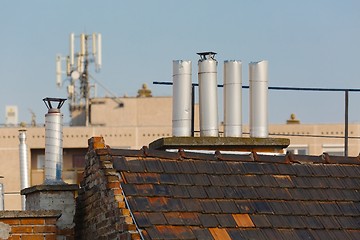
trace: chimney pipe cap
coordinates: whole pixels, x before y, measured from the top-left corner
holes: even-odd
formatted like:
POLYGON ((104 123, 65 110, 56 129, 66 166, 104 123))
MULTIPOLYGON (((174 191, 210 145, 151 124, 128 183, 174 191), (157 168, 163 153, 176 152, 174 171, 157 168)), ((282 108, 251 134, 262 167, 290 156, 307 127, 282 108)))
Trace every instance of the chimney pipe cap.
POLYGON ((48 109, 48 110, 53 109, 55 108, 52 106, 52 102, 57 102, 58 104, 56 108, 56 109, 61 110, 59 109, 63 106, 64 102, 68 99, 62 98, 51 98, 47 97, 43 99, 43 100, 45 104, 48 109))

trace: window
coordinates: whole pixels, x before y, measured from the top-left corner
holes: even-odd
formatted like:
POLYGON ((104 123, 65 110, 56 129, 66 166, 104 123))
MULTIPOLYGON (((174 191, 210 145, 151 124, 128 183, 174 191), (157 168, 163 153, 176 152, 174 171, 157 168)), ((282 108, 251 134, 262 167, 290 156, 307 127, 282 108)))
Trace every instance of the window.
POLYGON ((285 150, 294 154, 301 155, 307 155, 308 153, 308 146, 306 145, 291 145, 285 150))
POLYGON ((38 155, 37 156, 37 169, 44 169, 45 165, 45 156, 46 155, 40 154, 38 155))
POLYGON ((344 146, 342 145, 336 145, 328 144, 324 144, 323 147, 323 151, 324 153, 328 153, 331 156, 344 156, 344 146))

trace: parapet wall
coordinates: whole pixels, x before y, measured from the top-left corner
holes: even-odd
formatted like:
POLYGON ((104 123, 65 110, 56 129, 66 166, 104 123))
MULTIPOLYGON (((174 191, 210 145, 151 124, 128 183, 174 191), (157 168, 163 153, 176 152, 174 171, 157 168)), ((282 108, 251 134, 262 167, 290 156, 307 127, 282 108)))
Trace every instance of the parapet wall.
POLYGON ((61 211, 53 211, 55 210, 48 211, 41 210, 37 211, 0 211, 0 239, 8 239, 15 240, 19 239, 24 240, 36 239, 49 240, 55 240, 57 235, 57 231, 56 220, 61 216, 61 211))

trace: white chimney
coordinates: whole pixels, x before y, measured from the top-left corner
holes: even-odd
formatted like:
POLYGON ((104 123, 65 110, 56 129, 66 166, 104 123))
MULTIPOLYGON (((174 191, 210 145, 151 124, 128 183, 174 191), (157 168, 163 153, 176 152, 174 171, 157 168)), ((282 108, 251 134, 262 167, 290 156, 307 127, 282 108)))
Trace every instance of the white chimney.
POLYGON ((268 61, 262 61, 249 63, 249 79, 250 101, 250 137, 267 138, 268 136, 268 78, 268 61))
POLYGON ((63 184, 62 178, 63 158, 62 127, 63 127, 62 121, 63 114, 59 111, 66 99, 56 98, 44 98, 43 100, 48 108, 48 112, 45 116, 45 184, 63 184), (51 102, 58 102, 58 107, 53 107, 51 102))
MULTIPOLYGON (((20 169, 20 188, 23 189, 30 187, 29 182, 29 176, 28 157, 28 153, 26 141, 26 130, 19 130, 19 141, 20 141, 19 145, 19 149, 20 169)), ((22 204, 22 210, 26 210, 25 206, 26 200, 25 195, 22 195, 22 200, 21 198, 22 204)))
POLYGON ((192 106, 192 72, 191 61, 175 60, 173 62, 173 92, 172 127, 172 136, 191 136, 192 106))
POLYGON ((199 92, 199 100, 200 122, 200 136, 207 136, 218 137, 219 132, 218 127, 218 112, 217 83, 217 62, 214 58, 216 53, 212 52, 203 52, 197 54, 200 55, 200 59, 198 62, 198 70, 199 92))
POLYGON ((225 61, 224 64, 224 100, 224 137, 242 137, 242 65, 241 61, 231 60, 233 61, 225 61))

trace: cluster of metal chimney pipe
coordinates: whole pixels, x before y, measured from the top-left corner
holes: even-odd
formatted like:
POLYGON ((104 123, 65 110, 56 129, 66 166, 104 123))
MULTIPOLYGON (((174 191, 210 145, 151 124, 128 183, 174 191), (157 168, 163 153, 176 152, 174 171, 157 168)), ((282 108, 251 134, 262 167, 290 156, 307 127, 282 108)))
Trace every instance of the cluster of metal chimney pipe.
MULTIPOLYGON (((197 53, 201 56, 198 65, 199 105, 200 136, 209 137, 219 137, 217 82, 217 63, 214 52, 197 53)), ((188 137, 192 136, 191 128, 192 122, 192 70, 191 61, 181 60, 173 60, 173 106, 172 135, 176 137, 188 137)), ((249 62, 249 91, 250 114, 249 118, 250 132, 250 137, 259 138, 268 138, 268 115, 267 111, 268 91, 268 61, 249 62)), ((224 95, 224 137, 242 137, 242 62, 236 60, 224 61, 223 79, 224 95)))

